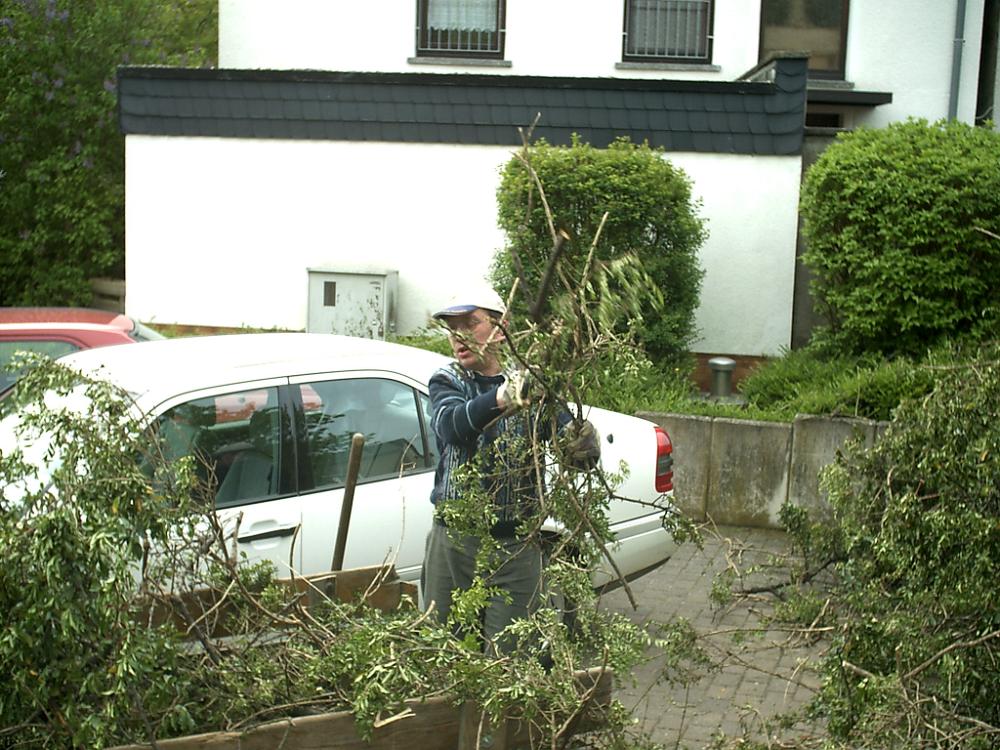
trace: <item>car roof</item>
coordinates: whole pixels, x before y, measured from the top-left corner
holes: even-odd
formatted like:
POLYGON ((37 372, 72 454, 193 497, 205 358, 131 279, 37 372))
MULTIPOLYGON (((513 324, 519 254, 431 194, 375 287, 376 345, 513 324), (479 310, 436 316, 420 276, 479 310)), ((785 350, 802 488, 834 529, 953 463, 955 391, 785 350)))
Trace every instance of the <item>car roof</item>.
POLYGON ((61 357, 60 361, 87 373, 96 374, 130 392, 145 409, 175 395, 216 386, 280 377, 353 370, 377 370, 400 373, 426 384, 435 370, 450 363, 449 358, 432 352, 377 340, 317 333, 258 333, 187 337, 144 342, 137 346, 108 347, 82 351, 61 357))
POLYGON ((118 312, 90 308, 72 307, 0 307, 0 325, 19 324, 43 324, 47 327, 82 326, 111 326, 130 332, 134 326, 132 319, 118 312))

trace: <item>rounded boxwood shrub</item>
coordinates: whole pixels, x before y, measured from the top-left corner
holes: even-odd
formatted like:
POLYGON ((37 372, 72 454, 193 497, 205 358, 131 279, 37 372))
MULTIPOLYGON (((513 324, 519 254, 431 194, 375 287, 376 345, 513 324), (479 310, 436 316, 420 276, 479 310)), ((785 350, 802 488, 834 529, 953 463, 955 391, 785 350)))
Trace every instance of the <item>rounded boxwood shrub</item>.
MULTIPOLYGON (((652 357, 659 360, 677 358, 687 350, 695 334, 694 314, 698 304, 702 275, 696 255, 707 234, 702 219, 697 216, 688 176, 664 159, 662 151, 621 138, 602 150, 574 139, 570 146, 552 146, 541 139, 530 147, 528 157, 543 186, 557 228, 566 230, 570 236, 559 267, 577 281, 604 213, 609 213, 595 250, 597 259, 608 260, 634 252, 667 303, 644 321, 639 337, 652 357)), ((508 247, 495 257, 493 280, 504 293, 510 290, 515 274, 511 250, 521 259, 528 288, 536 290, 553 249, 544 208, 532 178, 517 156, 504 167, 498 194, 499 225, 507 234, 508 247)))
POLYGON ((930 343, 945 336, 961 335, 981 326, 984 316, 996 318, 996 288, 1000 280, 1000 242, 989 233, 1000 234, 1000 133, 955 122, 912 120, 879 129, 863 129, 840 135, 809 170, 804 181, 801 208, 807 245, 803 259, 814 275, 811 293, 830 325, 815 336, 840 352, 921 353, 930 343))

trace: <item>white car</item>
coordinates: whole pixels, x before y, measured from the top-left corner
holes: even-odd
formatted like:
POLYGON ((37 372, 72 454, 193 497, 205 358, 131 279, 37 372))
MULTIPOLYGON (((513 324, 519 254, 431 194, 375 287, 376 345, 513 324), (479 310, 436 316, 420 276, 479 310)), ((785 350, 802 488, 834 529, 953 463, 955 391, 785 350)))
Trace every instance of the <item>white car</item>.
MULTIPOLYGON (((347 540, 344 568, 393 562, 402 580, 417 581, 432 517, 431 492, 438 453, 430 422, 427 384, 433 372, 452 360, 431 352, 379 341, 323 334, 274 333, 184 338, 147 342, 139 346, 98 348, 67 355, 60 362, 118 385, 133 396, 141 412, 156 418, 168 456, 197 455, 217 479, 216 509, 225 527, 238 526, 237 545, 250 561, 270 559, 281 575, 321 573, 330 569, 340 516, 351 436, 360 431, 366 439, 347 540)), ((628 476, 616 492, 647 504, 613 500, 609 516, 618 545, 611 551, 623 576, 634 576, 668 559, 676 545, 660 523, 672 495, 671 446, 665 431, 648 421, 592 407, 586 415, 601 433, 603 466, 617 473, 621 459, 628 463, 628 476)), ((595 585, 614 579, 609 570, 595 571, 595 585)))

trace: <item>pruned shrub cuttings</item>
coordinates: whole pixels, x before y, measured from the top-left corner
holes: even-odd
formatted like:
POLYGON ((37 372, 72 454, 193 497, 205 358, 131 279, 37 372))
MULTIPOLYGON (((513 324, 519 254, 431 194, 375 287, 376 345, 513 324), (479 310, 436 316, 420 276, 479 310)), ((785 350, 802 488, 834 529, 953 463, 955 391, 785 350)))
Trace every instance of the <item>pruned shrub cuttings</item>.
POLYGON ((841 566, 837 598, 841 625, 828 661, 822 702, 830 716, 830 730, 853 747, 996 747, 1000 736, 1000 592, 995 582, 1000 565, 1000 345, 984 346, 975 357, 940 366, 936 387, 928 398, 902 403, 884 436, 867 452, 858 447, 842 456, 824 475, 846 560, 841 566))

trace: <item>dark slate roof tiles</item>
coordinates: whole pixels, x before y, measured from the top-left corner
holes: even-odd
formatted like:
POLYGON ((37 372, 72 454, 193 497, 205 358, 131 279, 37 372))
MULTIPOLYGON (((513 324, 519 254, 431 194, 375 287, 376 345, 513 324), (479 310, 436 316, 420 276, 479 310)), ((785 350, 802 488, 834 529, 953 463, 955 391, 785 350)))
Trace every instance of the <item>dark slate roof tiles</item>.
POLYGON ((780 58, 773 62, 775 83, 736 81, 730 83, 641 79, 585 79, 479 75, 343 73, 306 71, 197 70, 168 68, 124 68, 119 71, 120 124, 124 133, 173 135, 520 145, 519 127, 528 127, 539 112, 541 116, 535 135, 555 144, 569 143, 573 133, 598 147, 624 136, 671 150, 727 153, 796 154, 801 150, 806 90, 806 59, 780 58))
POLYGON ((753 153, 753 136, 745 133, 733 133, 731 143, 733 152, 738 153, 753 153))
POLYGON ((665 111, 646 110, 646 120, 644 130, 655 130, 667 132, 671 131, 670 122, 670 114, 665 111))
POLYGON ((765 114, 759 113, 753 113, 748 116, 748 129, 750 133, 754 135, 767 134, 769 131, 769 119, 765 114))
POLYGON ((728 95, 723 95, 713 94, 704 97, 704 109, 709 112, 725 112, 725 100, 728 95))
POLYGON ((713 111, 709 112, 708 119, 709 130, 714 133, 727 134, 731 134, 730 119, 724 112, 713 111))
POLYGON ((804 113, 800 111, 798 112, 791 112, 772 117, 769 121, 771 133, 777 135, 784 135, 799 132, 804 125, 804 113))
POLYGON ((689 131, 695 129, 690 124, 689 114, 681 110, 671 110, 667 113, 669 117, 669 127, 663 129, 673 132, 680 132, 689 131))
POLYGON ((691 133, 695 151, 710 152, 715 150, 713 146, 715 142, 711 134, 698 132, 691 133))
POLYGON ((697 132, 703 132, 708 130, 708 112, 693 110, 688 112, 688 122, 691 130, 697 132))
POLYGON ((646 114, 644 110, 637 110, 633 116, 630 111, 623 109, 615 109, 609 111, 610 123, 610 127, 617 131, 623 131, 633 129, 645 129, 646 114))
POLYGON ((696 150, 694 140, 694 134, 691 132, 683 132, 681 133, 672 133, 671 135, 675 140, 675 148, 679 150, 690 151, 696 150))

